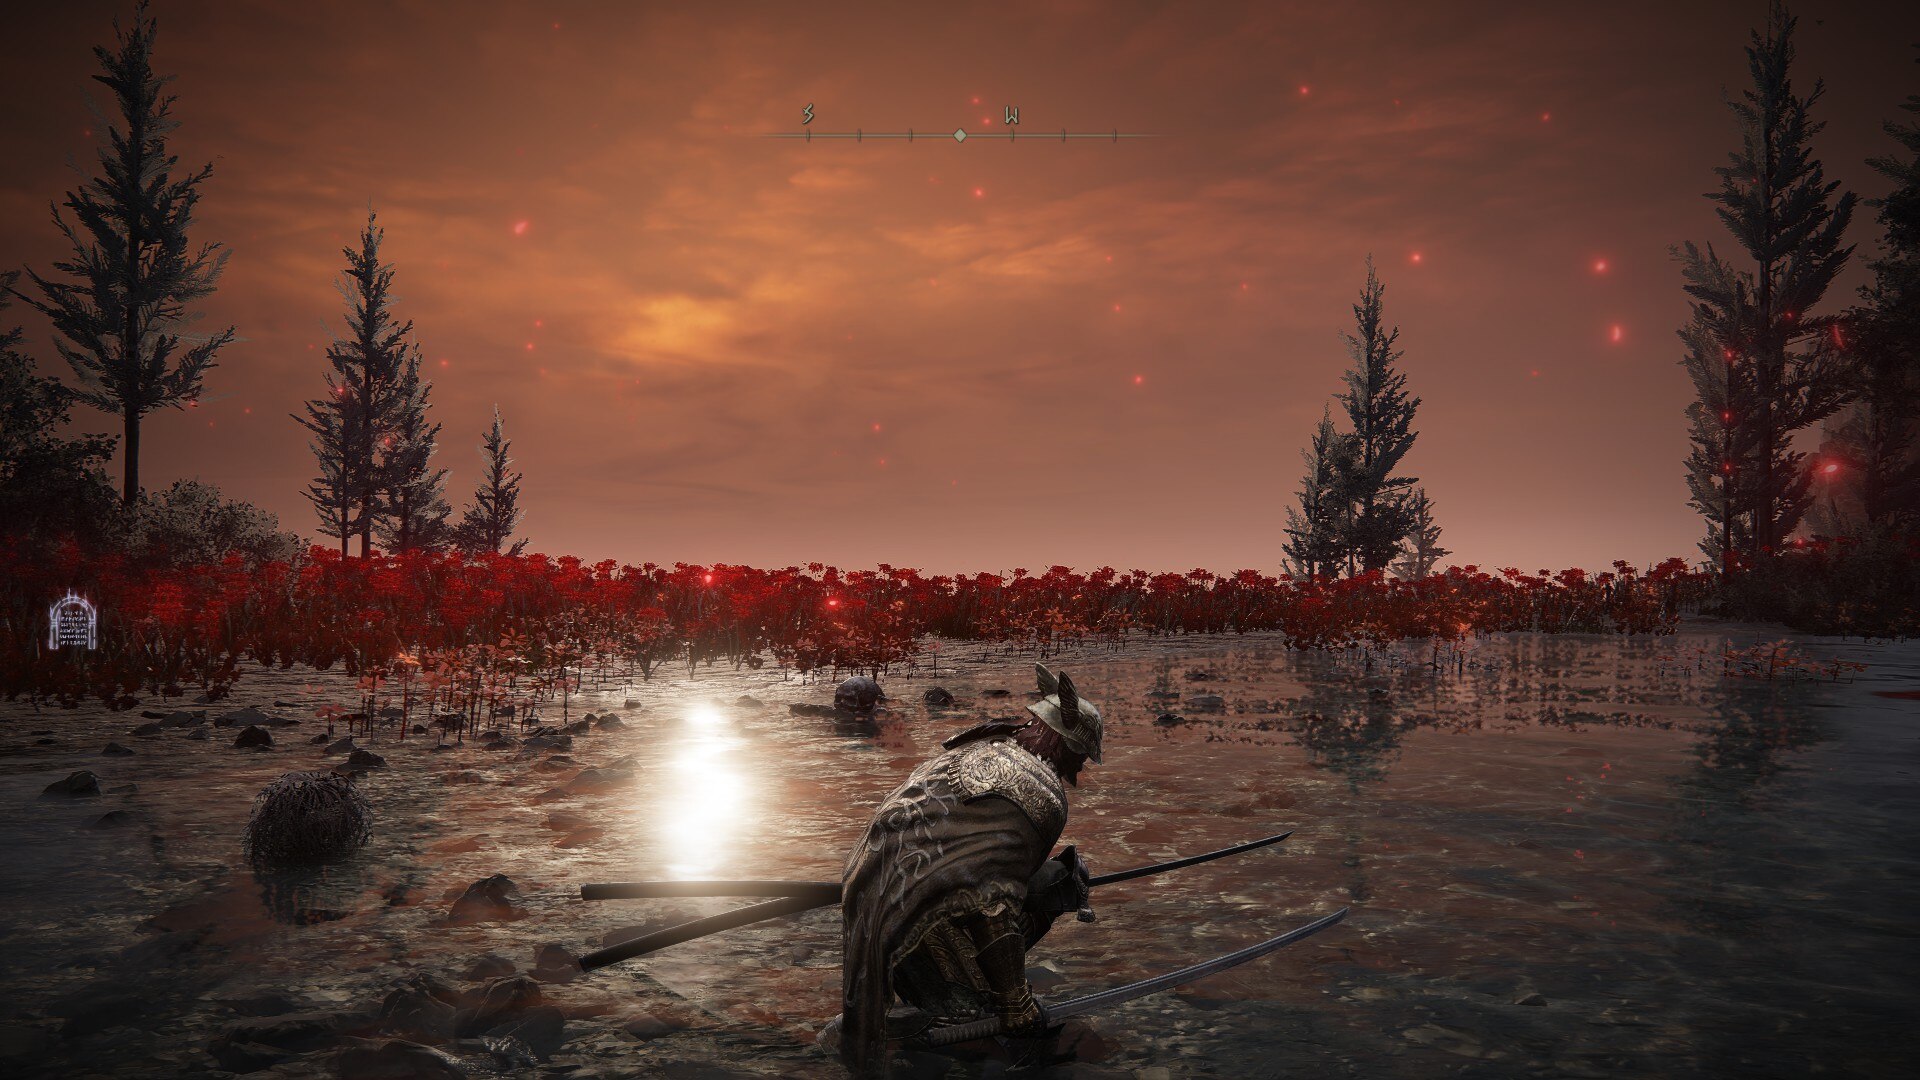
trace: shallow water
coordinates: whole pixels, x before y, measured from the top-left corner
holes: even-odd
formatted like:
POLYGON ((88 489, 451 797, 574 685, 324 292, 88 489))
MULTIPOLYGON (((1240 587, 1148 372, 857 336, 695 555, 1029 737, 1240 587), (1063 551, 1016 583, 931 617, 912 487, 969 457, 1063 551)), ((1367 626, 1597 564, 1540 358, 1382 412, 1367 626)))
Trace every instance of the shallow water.
MULTIPOLYGON (((1695 652, 1764 639, 1760 629, 1697 625, 1663 640, 1513 634, 1484 640, 1439 671, 1412 645, 1382 657, 1288 651, 1269 636, 1145 640, 1054 656, 1108 717, 1107 762, 1083 775, 1066 835, 1101 873, 1294 829, 1282 846, 1100 890, 1096 925, 1061 924, 1030 959, 1044 999, 1075 996, 1220 954, 1348 905, 1345 923, 1246 967, 1086 1018, 1069 1029, 1081 1058, 1058 1076, 1551 1076, 1908 1075, 1920 957, 1912 914, 1919 702, 1877 695, 1920 688, 1920 646, 1803 639, 1803 652, 1871 665, 1841 681, 1728 679, 1695 652)), ((245 868, 238 841, 255 792, 283 771, 326 767, 312 707, 347 699, 342 675, 252 670, 210 716, 246 705, 304 719, 265 753, 232 748, 232 729, 130 738, 136 715, 0 706, 0 1067, 14 1074, 178 1075, 216 1071, 207 1046, 254 997, 278 991, 302 1007, 372 1006, 403 976, 424 971, 457 983, 472 959, 491 951, 529 972, 542 944, 585 952, 627 932, 726 909, 734 900, 581 902, 580 883, 666 877, 834 878, 870 807, 947 736, 979 718, 1023 711, 1032 657, 953 644, 884 680, 894 708, 869 729, 788 713, 789 702, 831 700, 831 684, 723 668, 577 696, 573 712, 620 713, 627 726, 574 739, 573 766, 388 732, 359 740, 389 761, 360 780, 378 815, 372 843, 326 873, 261 881, 245 868), (465 885, 497 872, 515 881, 526 917, 457 928, 440 924, 465 885), (139 790, 87 799, 39 799, 46 784, 82 767, 139 790), (634 779, 602 793, 552 794, 577 772, 633 755, 634 779), (69 1015, 108 986, 130 991, 87 1019, 69 1015), (960 699, 946 710, 919 703, 934 684, 960 699), (129 826, 90 827, 114 809, 131 811, 129 826), (137 753, 99 757, 109 738, 137 753), (443 783, 469 769, 484 783, 443 783)), ((841 1076, 811 1041, 838 1006, 836 908, 704 939, 543 989, 568 1014, 566 1045, 532 1075, 841 1076), (640 1040, 624 1026, 649 1015, 663 1034, 640 1040)), ((916 1075, 994 1076, 998 1062, 920 1055, 916 1075)), ((476 1041, 444 1047, 474 1074, 500 1072, 476 1041)), ((328 1075, 318 1052, 254 1075, 328 1075)))

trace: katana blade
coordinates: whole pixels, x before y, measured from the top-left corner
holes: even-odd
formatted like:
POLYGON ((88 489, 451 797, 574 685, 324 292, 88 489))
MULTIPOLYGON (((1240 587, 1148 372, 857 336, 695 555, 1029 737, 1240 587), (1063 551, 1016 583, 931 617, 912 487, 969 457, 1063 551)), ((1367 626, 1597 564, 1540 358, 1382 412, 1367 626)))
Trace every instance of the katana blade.
POLYGON ((679 924, 615 944, 582 956, 579 962, 582 970, 589 971, 696 938, 771 918, 794 914, 827 905, 815 902, 811 896, 790 896, 679 924))
POLYGON ((1218 859, 1276 844, 1288 839, 1292 834, 1288 831, 1261 839, 1207 853, 1089 878, 1090 887, 1112 884, 1218 859))
MULTIPOLYGON (((1179 986, 1240 965, 1316 933, 1343 920, 1350 910, 1344 907, 1330 915, 1262 942, 1216 958, 1139 981, 1046 1007, 1048 1019, 1065 1019, 1179 986)), ((1001 1035, 1002 1021, 997 1015, 963 1024, 931 1029, 919 1039, 929 1046, 943 1046, 1001 1035)))
MULTIPOLYGON (((841 884, 837 882, 745 879, 736 880, 648 881, 590 884, 582 886, 581 897, 585 900, 599 900, 725 896, 814 897, 821 904, 838 903, 841 898, 841 884)), ((1215 851, 1093 877, 1089 881, 1090 887, 1099 887, 1211 861, 1283 842, 1291 836, 1290 831, 1215 851)))

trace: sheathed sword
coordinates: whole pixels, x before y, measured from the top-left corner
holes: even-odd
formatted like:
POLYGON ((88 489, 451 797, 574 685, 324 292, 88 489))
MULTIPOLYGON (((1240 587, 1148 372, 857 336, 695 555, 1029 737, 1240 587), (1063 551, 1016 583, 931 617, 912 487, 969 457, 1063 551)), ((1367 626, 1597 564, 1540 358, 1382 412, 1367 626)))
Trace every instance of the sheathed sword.
MULTIPOLYGON (((778 898, 676 925, 609 946, 580 957, 581 968, 589 971, 704 936, 766 920, 840 903, 842 887, 840 882, 751 879, 739 880, 649 881, 582 885, 581 896, 586 900, 729 896, 765 896, 778 898)), ((1089 887, 1098 887, 1211 861, 1277 844, 1291 836, 1290 831, 1222 849, 1089 878, 1089 887)))
MULTIPOLYGON (((1343 907, 1332 914, 1254 945, 1200 963, 1128 984, 1045 1007, 1048 1020, 1065 1019, 1179 986, 1256 959, 1341 921, 1349 912, 1343 907)), ((997 1015, 963 1024, 934 1028, 917 1037, 917 1041, 929 1046, 942 1046, 1002 1035, 1002 1021, 997 1015)))

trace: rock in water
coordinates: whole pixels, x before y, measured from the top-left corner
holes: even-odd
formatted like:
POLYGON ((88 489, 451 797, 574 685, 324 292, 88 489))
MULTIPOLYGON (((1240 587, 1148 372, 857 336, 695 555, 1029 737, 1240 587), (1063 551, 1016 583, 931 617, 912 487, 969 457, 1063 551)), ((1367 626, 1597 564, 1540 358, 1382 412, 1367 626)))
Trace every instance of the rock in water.
POLYGON ((235 739, 233 745, 239 748, 271 748, 273 741, 271 734, 264 728, 257 726, 247 726, 235 739))
POLYGON ((557 944, 547 944, 538 951, 535 968, 532 974, 535 979, 547 983, 567 983, 584 974, 578 959, 569 949, 557 944))
POLYGON ((836 690, 834 700, 835 707, 849 712, 866 713, 874 709, 883 695, 879 684, 873 678, 866 676, 854 676, 843 681, 836 690))
POLYGON ((345 752, 349 753, 356 749, 353 737, 347 736, 331 743, 326 748, 325 753, 332 754, 345 752))
POLYGON ((516 975, 494 979, 479 993, 477 1006, 461 1011, 456 1027, 456 1036, 471 1037, 520 1019, 533 1009, 544 1004, 539 984, 529 977, 516 975))
POLYGON ((503 874, 495 874, 488 878, 474 882, 454 904, 449 913, 449 923, 456 925, 496 919, 515 919, 523 916, 525 912, 513 902, 519 898, 513 882, 503 874))
POLYGON ((953 705, 955 700, 953 694, 945 688, 936 686, 925 691, 923 700, 928 707, 947 707, 953 705))
POLYGON ((490 953, 477 958, 461 976, 468 981, 476 982, 489 980, 513 974, 516 969, 512 962, 506 958, 494 953, 490 953))
POLYGON ((137 726, 128 733, 134 736, 141 737, 156 735, 163 731, 163 725, 158 722, 150 722, 137 726))
POLYGON ((386 763, 385 758, 365 749, 353 749, 347 760, 347 765, 360 768, 383 767, 386 763))
POLYGON ((267 725, 271 718, 259 709, 251 706, 222 715, 213 720, 216 727, 228 727, 232 726, 243 727, 267 725))
POLYGON ((71 774, 66 778, 49 785, 43 790, 42 797, 67 796, 96 796, 100 794, 99 777, 90 771, 82 770, 71 774))
POLYGON ((293 772, 282 775, 258 794, 246 831, 245 844, 249 859, 257 866, 309 865, 337 860, 357 851, 371 837, 372 807, 348 779, 321 772, 293 772))
POLYGON ((131 755, 135 753, 133 750, 115 742, 108 742, 102 752, 102 756, 118 756, 131 755))

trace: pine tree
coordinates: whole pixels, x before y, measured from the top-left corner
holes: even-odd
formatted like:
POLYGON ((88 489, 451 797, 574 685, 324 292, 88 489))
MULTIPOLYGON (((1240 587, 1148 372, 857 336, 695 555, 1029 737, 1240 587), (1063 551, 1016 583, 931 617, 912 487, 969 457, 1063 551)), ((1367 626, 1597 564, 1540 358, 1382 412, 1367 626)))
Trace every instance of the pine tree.
MULTIPOLYGON (((68 421, 71 393, 57 381, 37 375, 32 359, 16 350, 23 333, 17 328, 0 331, 0 532, 43 539, 62 534, 94 541, 114 506, 114 493, 101 467, 114 451, 112 436, 90 435, 70 440, 58 437, 57 430, 68 421)), ((9 305, 17 273, 0 274, 0 312, 9 305)))
POLYGON ((331 397, 306 402, 307 417, 294 416, 316 436, 310 444, 321 473, 302 493, 314 507, 321 522, 322 535, 338 538, 342 556, 349 554, 349 539, 358 533, 358 503, 349 474, 350 441, 345 407, 338 395, 331 397))
POLYGON ((1741 564, 1752 549, 1752 525, 1759 489, 1760 426, 1751 420, 1761 412, 1753 382, 1754 365, 1737 362, 1750 351, 1742 328, 1750 323, 1751 300, 1745 286, 1726 265, 1715 259, 1695 257, 1682 268, 1697 297, 1731 297, 1731 310, 1723 309, 1712 299, 1696 299, 1691 322, 1677 333, 1687 349, 1681 362, 1693 383, 1696 400, 1687 407, 1691 449, 1685 465, 1691 505, 1707 520, 1708 530, 1699 547, 1723 577, 1741 564), (1695 274, 1718 275, 1696 281, 1695 274))
POLYGON ((1753 87, 1729 104, 1739 119, 1743 144, 1717 172, 1722 187, 1705 197, 1720 205, 1715 212, 1754 264, 1738 273, 1721 263, 1710 245, 1703 254, 1693 244, 1677 250, 1689 282, 1686 290, 1719 321, 1736 320, 1738 330, 1724 335, 1734 349, 1733 363, 1752 370, 1733 380, 1752 384, 1752 410, 1727 422, 1751 430, 1733 433, 1732 442, 1755 446, 1751 464, 1752 482, 1735 485, 1751 492, 1751 506, 1741 508, 1750 522, 1749 555, 1756 565, 1778 550, 1812 503, 1805 454, 1791 449, 1792 434, 1829 416, 1845 403, 1850 391, 1835 342, 1836 319, 1811 313, 1853 250, 1839 246, 1856 200, 1825 179, 1821 163, 1811 155, 1810 141, 1825 126, 1808 118, 1825 89, 1818 80, 1807 98, 1794 97, 1789 75, 1795 21, 1777 1, 1771 5, 1764 35, 1756 30, 1746 51, 1753 87))
MULTIPOLYGON (((455 533, 457 544, 461 549, 472 552, 497 552, 515 530, 521 515, 517 504, 522 474, 508 471, 511 460, 507 455, 511 444, 505 437, 503 423, 496 406, 492 425, 479 448, 487 463, 485 475, 475 492, 473 505, 467 508, 455 533)), ((507 554, 518 555, 526 545, 525 539, 513 543, 507 554)))
POLYGON ((1359 334, 1343 334, 1353 365, 1344 376, 1348 389, 1337 397, 1345 407, 1352 429, 1352 456, 1342 484, 1353 508, 1344 546, 1363 572, 1386 568, 1412 527, 1405 494, 1418 479, 1391 475, 1418 435, 1410 426, 1421 399, 1405 394, 1406 377, 1393 366, 1404 354, 1395 348, 1399 328, 1387 329, 1383 319, 1383 288, 1369 255, 1361 302, 1353 307, 1359 334))
POLYGON ((445 469, 432 469, 431 462, 441 425, 425 420, 431 383, 420 379, 418 351, 408 355, 403 375, 395 394, 394 422, 389 432, 382 437, 378 469, 382 484, 382 495, 374 527, 384 549, 394 552, 438 549, 447 543, 451 530, 447 518, 451 510, 444 496, 445 469))
POLYGON ((1407 507, 1410 518, 1411 529, 1403 544, 1400 557, 1393 566, 1394 573, 1403 580, 1416 580, 1430 575, 1439 560, 1453 553, 1439 545, 1441 530, 1433 520, 1431 501, 1422 488, 1415 488, 1407 499, 1407 507))
POLYGON ((1351 468, 1351 439, 1336 432, 1330 411, 1324 413, 1308 449, 1301 452, 1308 469, 1302 480, 1298 508, 1288 508, 1287 542, 1282 546, 1293 575, 1307 578, 1337 574, 1344 556, 1342 544, 1350 503, 1341 484, 1351 468))
POLYGON ((331 536, 335 527, 360 536, 360 556, 371 554, 373 528, 386 482, 382 472, 383 441, 390 438, 398 424, 403 385, 410 362, 417 364, 417 346, 408 340, 414 324, 397 322, 391 313, 394 268, 380 261, 379 249, 385 235, 370 212, 358 246, 341 249, 348 265, 336 284, 348 306, 347 335, 328 347, 327 396, 307 402, 308 416, 295 418, 317 436, 313 445, 323 475, 308 492, 331 536))
POLYGON ((201 183, 211 176, 212 164, 175 180, 178 158, 167 151, 167 136, 179 126, 170 116, 176 97, 161 93, 169 79, 154 75, 150 59, 158 25, 141 2, 129 31, 114 23, 118 49, 94 48, 105 73, 92 77, 113 91, 121 123, 106 122, 106 141, 98 153, 102 173, 68 194, 63 204, 75 219, 71 222, 55 208, 53 222, 73 247, 73 256, 52 266, 69 280, 53 281, 29 271, 40 300, 15 293, 49 318, 56 333, 55 346, 82 383, 73 399, 121 417, 124 431, 123 502, 130 507, 140 494, 139 468, 141 420, 149 412, 194 401, 219 349, 236 340, 233 326, 210 336, 188 335, 183 328, 197 317, 187 306, 212 294, 229 253, 215 242, 191 250, 187 236, 201 183))
MULTIPOLYGON (((1822 467, 1835 470, 1822 482, 1852 491, 1868 529, 1890 529, 1920 536, 1920 125, 1887 123, 1884 128, 1910 156, 1907 160, 1891 157, 1869 159, 1868 164, 1896 185, 1885 199, 1870 201, 1884 230, 1883 257, 1869 264, 1875 280, 1860 290, 1864 303, 1849 314, 1858 401, 1830 435, 1822 467)), ((1920 115, 1920 95, 1909 95, 1901 109, 1920 115)))

